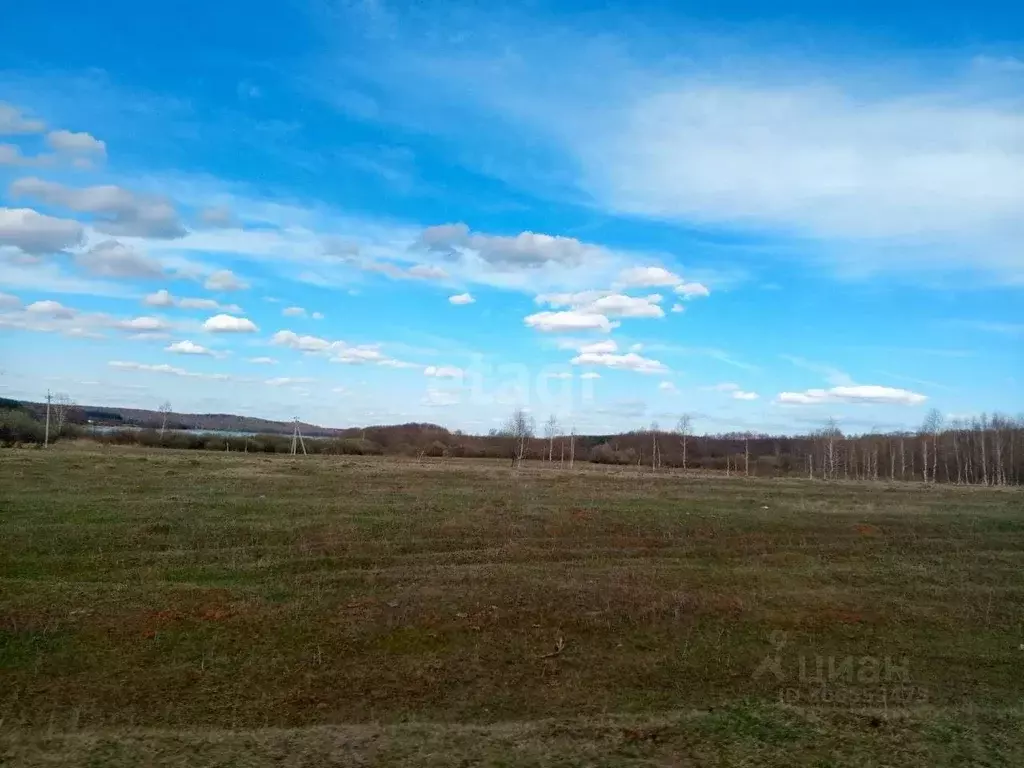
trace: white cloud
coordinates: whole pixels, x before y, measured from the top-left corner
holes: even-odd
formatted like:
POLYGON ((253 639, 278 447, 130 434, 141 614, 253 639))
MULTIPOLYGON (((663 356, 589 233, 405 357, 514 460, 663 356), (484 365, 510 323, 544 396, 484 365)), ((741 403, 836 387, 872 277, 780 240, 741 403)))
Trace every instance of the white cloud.
POLYGON ((74 154, 79 153, 106 156, 106 145, 104 141, 97 139, 87 132, 73 132, 65 130, 55 130, 47 134, 46 141, 56 151, 74 154))
POLYGON ((475 303, 475 300, 470 293, 460 293, 462 294, 451 295, 448 300, 451 304, 458 305, 465 305, 475 303))
POLYGON ((433 265, 421 265, 411 266, 407 271, 410 276, 430 280, 441 280, 446 279, 450 276, 443 268, 433 265))
POLYGON ((301 317, 306 316, 307 312, 304 308, 296 306, 292 306, 286 308, 282 310, 282 315, 289 317, 301 317))
POLYGON ((721 392, 731 392, 740 391, 741 387, 737 384, 732 382, 724 382, 712 386, 711 389, 721 392))
POLYGON ((694 282, 692 283, 683 283, 675 287, 674 291, 684 299, 688 299, 700 297, 706 297, 710 295, 709 289, 701 283, 694 282))
POLYGON ((974 102, 948 94, 870 97, 820 85, 785 87, 751 84, 717 84, 698 79, 654 89, 634 101, 583 150, 584 162, 596 192, 615 210, 691 222, 726 223, 745 222, 827 238, 934 237, 984 232, 994 225, 1012 223, 1024 206, 1024 122, 1014 102, 974 102))
POLYGON ((54 164, 55 158, 50 155, 40 154, 33 156, 27 156, 22 153, 19 146, 12 144, 0 144, 0 165, 7 165, 23 167, 40 166, 50 166, 54 164))
POLYGON ((13 309, 20 308, 22 304, 21 300, 16 296, 4 293, 0 293, 0 309, 13 309))
POLYGON ((676 313, 680 313, 684 312, 685 308, 681 303, 675 303, 671 308, 671 312, 676 313))
POLYGON ((637 267, 628 268, 620 272, 618 282, 624 286, 631 287, 646 287, 675 286, 683 282, 681 277, 661 267, 653 266, 637 267))
POLYGON ((415 368, 420 366, 392 358, 384 353, 378 344, 370 344, 352 345, 344 341, 333 341, 310 335, 301 335, 289 330, 283 330, 274 334, 271 339, 271 344, 287 347, 310 354, 322 353, 330 356, 331 361, 346 364, 365 364, 370 363, 386 367, 399 368, 415 368))
POLYGON ((133 277, 140 278, 152 278, 159 277, 164 273, 161 264, 136 249, 113 240, 107 240, 101 242, 84 252, 76 254, 74 258, 76 264, 93 274, 104 277, 119 278, 133 277))
POLYGON ((188 340, 184 340, 170 344, 165 349, 165 351, 181 354, 211 356, 215 353, 210 349, 194 343, 188 340))
POLYGON ((46 124, 42 120, 26 117, 19 108, 7 103, 0 102, 0 135, 40 133, 46 130, 46 124))
POLYGON ((606 315, 573 310, 556 312, 550 311, 535 313, 524 318, 524 323, 528 326, 544 332, 555 332, 585 330, 599 330, 605 332, 609 332, 619 324, 610 322, 606 315))
POLYGON ((587 305, 581 307, 581 311, 603 314, 607 317, 640 318, 657 318, 664 317, 664 312, 658 304, 662 301, 662 297, 656 294, 644 297, 633 297, 622 294, 609 294, 598 299, 587 305))
POLYGON ((646 358, 633 352, 622 354, 586 352, 572 358, 571 362, 576 365, 588 365, 603 366, 615 369, 626 370, 648 374, 664 373, 668 371, 667 366, 657 360, 646 358))
POLYGON ((143 302, 146 306, 167 307, 176 307, 182 309, 191 309, 208 311, 213 310, 219 310, 229 314, 242 314, 242 309, 236 304, 222 304, 212 299, 200 298, 181 298, 173 296, 167 289, 161 289, 144 297, 143 302))
POLYGON ((608 339, 590 343, 581 344, 577 347, 577 351, 581 353, 612 353, 618 351, 618 345, 614 340, 608 339))
POLYGON ((13 209, 9 208, 0 208, 0 246, 6 245, 15 247, 31 255, 42 255, 59 251, 80 244, 84 236, 84 229, 78 222, 47 216, 26 208, 13 209))
POLYGON ((258 327, 249 319, 225 314, 218 314, 207 319, 203 325, 203 330, 209 332, 245 333, 258 331, 258 327))
POLYGON ((749 392, 738 390, 731 393, 732 398, 737 400, 748 401, 758 400, 759 396, 756 392, 749 392))
POLYGON ((589 380, 596 379, 600 378, 600 374, 596 372, 584 372, 580 377, 581 379, 585 379, 589 380))
POLYGON ((53 300, 41 300, 29 304, 24 310, 29 313, 63 319, 69 319, 73 317, 77 314, 76 310, 64 306, 58 302, 53 300))
POLYGON ((270 386, 287 386, 292 385, 312 383, 316 379, 299 377, 278 377, 265 380, 265 383, 270 386))
POLYGON ((552 372, 544 374, 545 378, 557 380, 567 380, 573 378, 573 374, 568 372, 552 372))
POLYGON ((461 368, 450 366, 427 366, 424 370, 425 376, 440 378, 463 378, 464 372, 461 368))
POLYGON ((323 313, 319 312, 313 312, 311 315, 312 319, 317 320, 321 320, 325 319, 325 315, 323 313))
POLYGON ((144 297, 143 302, 146 306, 165 307, 170 307, 175 305, 175 298, 165 289, 161 289, 144 297))
POLYGON ((258 357, 248 358, 247 361, 254 364, 276 365, 278 361, 273 358, 264 356, 262 357, 258 357))
POLYGON ((919 405, 927 400, 927 396, 907 390, 874 385, 853 385, 849 386, 839 386, 828 389, 812 389, 801 392, 781 392, 776 399, 776 403, 796 405, 814 405, 832 403, 860 403, 914 405, 919 405))
POLYGON ((147 364, 123 361, 111 361, 107 364, 111 367, 122 370, 131 370, 143 372, 160 373, 169 374, 178 376, 222 381, 230 379, 229 375, 223 374, 208 374, 189 371, 165 364, 147 364))
POLYGON ((658 305, 664 298, 656 293, 645 297, 634 297, 609 291, 588 290, 574 293, 561 293, 541 294, 535 297, 535 302, 555 307, 570 307, 574 311, 589 314, 599 314, 609 317, 650 318, 664 317, 664 312, 658 305))
POLYGON ((187 234, 170 202, 163 198, 155 196, 142 196, 123 188, 111 185, 97 186, 75 189, 29 176, 14 182, 10 185, 11 197, 30 197, 42 200, 50 205, 58 206, 104 218, 97 218, 92 222, 95 230, 117 236, 130 236, 169 239, 180 238, 187 234))
POLYGON ((678 389, 674 383, 669 381, 663 381, 659 383, 658 388, 659 390, 671 393, 677 393, 678 389))
POLYGON ((464 223, 435 226, 425 229, 420 236, 420 244, 431 250, 438 251, 451 255, 471 255, 493 266, 505 269, 535 268, 550 264, 577 266, 598 253, 599 249, 585 244, 573 238, 546 235, 527 231, 515 236, 500 236, 472 233, 464 223))
POLYGON ((234 291, 247 289, 250 286, 229 270, 218 270, 209 275, 205 281, 204 286, 207 290, 220 291, 234 291))
POLYGON ((159 318, 150 316, 141 316, 129 320, 117 321, 114 326, 122 330, 133 331, 144 334, 149 333, 161 333, 169 330, 170 326, 167 322, 159 318))

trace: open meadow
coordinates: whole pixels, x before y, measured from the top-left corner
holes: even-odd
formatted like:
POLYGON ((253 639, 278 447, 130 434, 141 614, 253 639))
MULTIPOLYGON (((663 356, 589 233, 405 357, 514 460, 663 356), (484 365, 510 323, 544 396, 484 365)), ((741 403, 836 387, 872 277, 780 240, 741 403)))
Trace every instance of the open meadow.
POLYGON ((87 446, 83 443, 0 452, 0 765, 661 765, 881 766, 1024 765, 1024 495, 1017 489, 733 478, 584 465, 571 472, 537 461, 515 472, 503 461, 263 455, 87 446))

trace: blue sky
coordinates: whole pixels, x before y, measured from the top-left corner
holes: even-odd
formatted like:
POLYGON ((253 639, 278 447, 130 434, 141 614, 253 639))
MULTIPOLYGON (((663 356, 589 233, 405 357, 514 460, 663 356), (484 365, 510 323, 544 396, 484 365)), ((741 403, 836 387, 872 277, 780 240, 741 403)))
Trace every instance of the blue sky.
POLYGON ((834 417, 849 432, 916 427, 931 407, 951 418, 1024 408, 1024 10, 1012 4, 859 3, 844 9, 811 2, 693 4, 529 3, 498 11, 474 4, 294 1, 253 10, 241 2, 138 4, 35 3, 6 9, 0 48, 0 395, 39 400, 50 388, 83 403, 256 415, 342 425, 423 421, 484 433, 519 405, 587 432, 670 425, 689 412, 698 431, 803 431, 834 417))

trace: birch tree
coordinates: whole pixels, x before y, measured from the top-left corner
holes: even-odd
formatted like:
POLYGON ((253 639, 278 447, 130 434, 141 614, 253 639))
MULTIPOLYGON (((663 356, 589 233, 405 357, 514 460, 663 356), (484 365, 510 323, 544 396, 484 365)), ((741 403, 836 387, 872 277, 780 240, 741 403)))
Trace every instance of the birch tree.
POLYGON ((550 463, 553 459, 553 450, 554 440, 559 431, 559 425, 556 417, 553 413, 545 423, 544 428, 544 435, 548 442, 548 460, 550 463))
POLYGON ((680 437, 682 450, 682 468, 685 473, 687 466, 687 439, 691 429, 692 423, 692 417, 688 414, 684 414, 678 419, 676 430, 680 437))

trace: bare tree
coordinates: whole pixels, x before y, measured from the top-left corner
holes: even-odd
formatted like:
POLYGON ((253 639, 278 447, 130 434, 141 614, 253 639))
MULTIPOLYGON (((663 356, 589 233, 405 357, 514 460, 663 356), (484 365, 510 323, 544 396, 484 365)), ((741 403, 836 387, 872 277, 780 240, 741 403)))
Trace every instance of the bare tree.
POLYGON ((59 437, 62 433, 64 427, 66 423, 70 410, 74 407, 74 403, 66 393, 57 393, 52 396, 51 405, 55 427, 55 434, 59 437))
MULTIPOLYGON (((941 412, 936 409, 931 409, 926 416, 921 429, 922 434, 931 437, 932 442, 930 480, 933 484, 936 480, 936 472, 938 460, 938 437, 943 425, 943 418, 941 412)), ((925 482, 929 481, 928 451, 927 436, 922 442, 922 449, 924 457, 924 465, 923 474, 925 482)))
POLYGON ((544 425, 544 434, 548 441, 548 460, 550 463, 553 459, 553 446, 555 437, 559 434, 559 426, 555 415, 553 413, 544 425))
POLYGON ((660 457, 658 445, 658 433, 660 428, 658 422, 653 421, 650 428, 652 436, 652 471, 657 469, 660 464, 660 457))
POLYGON ((161 404, 158 410, 162 417, 160 431, 160 440, 162 441, 166 428, 168 417, 172 411, 172 407, 170 401, 166 401, 161 404))
POLYGON ((524 409, 518 407, 506 422, 502 431, 504 435, 512 438, 514 455, 513 466, 519 467, 525 455, 527 441, 534 436, 535 427, 533 418, 528 415, 524 409))
POLYGON ((682 463, 683 471, 686 472, 687 462, 687 439, 692 427, 692 417, 688 414, 684 414, 678 419, 676 430, 680 437, 682 448, 682 463))

